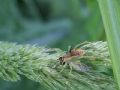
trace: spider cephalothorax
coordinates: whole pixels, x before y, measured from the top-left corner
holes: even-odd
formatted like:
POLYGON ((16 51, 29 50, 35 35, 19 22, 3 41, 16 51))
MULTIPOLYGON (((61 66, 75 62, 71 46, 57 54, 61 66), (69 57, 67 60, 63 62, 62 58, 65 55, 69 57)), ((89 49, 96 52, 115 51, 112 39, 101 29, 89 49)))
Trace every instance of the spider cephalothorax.
POLYGON ((58 61, 59 60, 61 65, 64 65, 66 63, 64 62, 68 62, 73 58, 71 57, 83 56, 85 53, 85 51, 79 48, 80 49, 72 49, 70 48, 69 52, 68 52, 64 55, 61 57, 59 57, 58 61))

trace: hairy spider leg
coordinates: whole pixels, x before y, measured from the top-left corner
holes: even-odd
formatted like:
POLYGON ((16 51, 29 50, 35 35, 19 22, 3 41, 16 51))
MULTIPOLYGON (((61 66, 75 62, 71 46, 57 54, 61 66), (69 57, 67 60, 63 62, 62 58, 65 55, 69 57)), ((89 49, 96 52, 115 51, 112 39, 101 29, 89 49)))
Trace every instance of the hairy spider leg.
POLYGON ((59 62, 56 63, 56 64, 52 66, 52 68, 56 68, 59 64, 59 62))
POLYGON ((69 62, 70 71, 69 74, 71 74, 73 69, 72 64, 71 66, 69 62))
POLYGON ((70 44, 68 47, 68 52, 70 52, 74 49, 73 48, 70 44))
POLYGON ((86 41, 84 42, 79 44, 75 46, 75 49, 80 47, 81 46, 86 44, 90 44, 90 42, 86 41))
POLYGON ((62 73, 66 67, 68 63, 65 63, 63 66, 62 70, 60 70, 60 73, 62 73))

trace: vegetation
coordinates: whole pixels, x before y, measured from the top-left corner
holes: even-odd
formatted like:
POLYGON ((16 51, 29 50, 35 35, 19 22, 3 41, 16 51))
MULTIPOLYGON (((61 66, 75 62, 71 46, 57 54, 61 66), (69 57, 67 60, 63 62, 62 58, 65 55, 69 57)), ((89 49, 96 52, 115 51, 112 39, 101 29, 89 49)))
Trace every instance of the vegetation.
POLYGON ((116 90, 117 86, 113 76, 113 71, 115 76, 115 77, 119 87, 120 87, 119 71, 120 69, 119 63, 120 61, 120 55, 119 57, 120 52, 119 48, 120 42, 120 36, 119 29, 120 25, 119 10, 120 12, 119 4, 119 0, 58 0, 14 0, 10 1, 8 0, 0 1, 0 62, 0 90, 61 90, 68 90, 66 89, 73 90, 116 90), (71 59, 71 62, 69 62, 64 65, 60 65, 58 58, 64 55, 69 45, 84 49, 86 52, 85 56, 79 57, 75 57, 71 59), (17 42, 17 44, 11 43, 9 42, 17 42), (86 43, 81 43, 86 41, 90 41, 86 43), (106 41, 108 41, 108 46, 106 42, 106 41), (109 58, 111 54, 111 59, 109 58))
POLYGON ((80 46, 79 48, 84 49, 86 54, 84 56, 73 58, 71 62, 69 62, 65 65, 61 65, 59 64, 59 60, 56 60, 62 55, 64 55, 64 52, 62 50, 54 48, 53 49, 28 45, 17 45, 13 43, 10 43, 0 42, 0 69, 0 77, 5 80, 10 81, 16 81, 20 80, 20 76, 22 75, 32 80, 40 83, 45 89, 46 90, 68 90, 66 89, 73 90, 84 90, 82 89, 89 90, 100 90, 104 89, 107 90, 111 90, 116 89, 116 86, 113 77, 111 65, 109 57, 108 47, 106 42, 98 41, 100 42, 95 42, 91 43, 89 42, 80 46), (72 67, 72 71, 70 71, 70 67, 72 67))
POLYGON ((119 13, 120 9, 119 4, 120 4, 119 0, 113 0, 115 1, 109 0, 102 1, 98 0, 98 1, 101 11, 104 23, 107 37, 110 50, 111 55, 112 63, 114 74, 118 84, 120 90, 120 73, 119 75, 120 69, 120 64, 119 66, 120 60, 120 51, 119 47, 120 43, 120 29, 119 31, 120 25, 120 11, 119 13))

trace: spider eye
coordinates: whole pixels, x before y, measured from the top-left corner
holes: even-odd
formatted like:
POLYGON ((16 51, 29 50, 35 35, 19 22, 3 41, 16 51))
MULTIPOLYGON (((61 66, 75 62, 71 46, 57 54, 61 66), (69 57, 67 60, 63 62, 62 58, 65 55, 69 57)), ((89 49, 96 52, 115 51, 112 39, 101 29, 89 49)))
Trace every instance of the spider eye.
POLYGON ((61 65, 64 65, 65 64, 64 59, 65 58, 61 57, 59 59, 61 65))
POLYGON ((57 60, 61 61, 59 62, 62 63, 64 59, 62 58, 64 57, 61 57, 57 60))
POLYGON ((64 63, 66 62, 62 62, 62 65, 66 64, 64 63))
POLYGON ((62 59, 63 61, 63 57, 59 57, 60 62, 62 59))

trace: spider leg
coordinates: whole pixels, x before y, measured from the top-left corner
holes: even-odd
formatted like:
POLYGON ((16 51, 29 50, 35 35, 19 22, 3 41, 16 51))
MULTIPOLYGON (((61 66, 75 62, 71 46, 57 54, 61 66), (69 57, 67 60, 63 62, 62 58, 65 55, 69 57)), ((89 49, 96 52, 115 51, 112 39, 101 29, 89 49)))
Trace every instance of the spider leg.
POLYGON ((72 45, 68 46, 68 52, 72 52, 70 51, 74 48, 71 46, 72 45))
POLYGON ((71 74, 73 69, 73 65, 72 67, 71 63, 69 63, 70 70, 69 74, 71 74))
POLYGON ((67 65, 67 64, 66 62, 63 66, 63 67, 60 71, 60 73, 62 73, 66 67, 67 65))
POLYGON ((79 44, 75 46, 75 49, 78 48, 83 45, 91 43, 87 41, 84 42, 79 44))
POLYGON ((56 68, 59 64, 59 62, 56 63, 56 64, 52 66, 52 68, 56 68))
POLYGON ((81 56, 79 59, 85 58, 91 60, 95 60, 97 58, 94 56, 81 56))

